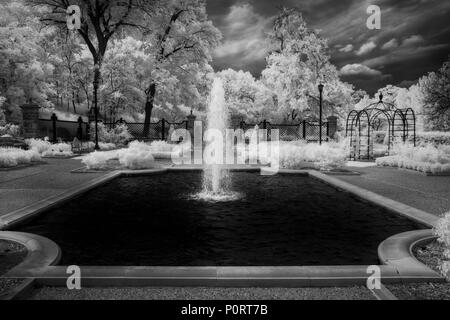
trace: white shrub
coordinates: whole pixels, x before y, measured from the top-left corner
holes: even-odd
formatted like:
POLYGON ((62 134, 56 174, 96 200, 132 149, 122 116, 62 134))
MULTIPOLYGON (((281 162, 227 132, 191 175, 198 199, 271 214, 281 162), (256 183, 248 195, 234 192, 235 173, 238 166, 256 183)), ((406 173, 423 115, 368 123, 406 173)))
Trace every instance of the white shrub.
POLYGON ((155 162, 151 152, 143 150, 137 149, 130 149, 132 148, 121 151, 119 155, 119 163, 125 168, 133 170, 137 170, 150 169, 155 167, 155 162))
POLYGON ((52 145, 45 151, 42 154, 43 157, 68 157, 73 156, 72 148, 70 144, 62 143, 52 145))
POLYGON ((99 151, 95 151, 83 157, 82 162, 90 170, 102 170, 107 168, 108 166, 108 162, 112 160, 120 158, 119 157, 119 151, 105 151, 103 152, 99 151))
MULTIPOLYGON (((98 123, 98 136, 99 142, 108 143, 112 143, 116 145, 121 145, 121 146, 125 145, 128 141, 132 140, 133 137, 129 131, 127 124, 119 124, 112 128, 109 128, 102 123, 98 123)), ((95 131, 95 123, 91 123, 90 132, 94 133, 95 131)), ((92 134, 91 136, 94 140, 96 134, 92 134)))
POLYGON ((437 131, 433 132, 418 132, 416 135, 416 143, 419 145, 424 145, 429 144, 437 146, 440 145, 450 145, 450 132, 442 132, 437 131))
POLYGON ((26 140, 26 142, 31 150, 32 150, 44 157, 64 157, 73 156, 72 147, 70 144, 64 143, 53 144, 48 141, 48 137, 43 140, 37 139, 30 139, 26 140))
POLYGON ((0 138, 1 136, 5 136, 18 137, 20 134, 20 127, 16 125, 12 124, 5 124, 4 126, 0 125, 0 138))
POLYGON ((31 150, 33 150, 40 154, 44 153, 45 152, 51 148, 51 144, 48 140, 48 138, 43 139, 45 140, 37 139, 29 139, 25 140, 25 141, 31 150))
POLYGON ((112 143, 107 143, 99 142, 99 146, 101 150, 108 151, 112 150, 117 148, 116 144, 112 143))
POLYGON ((171 153, 176 145, 174 144, 170 144, 165 141, 153 141, 150 145, 152 152, 157 153, 171 153))
POLYGON ((434 230, 435 234, 438 238, 438 242, 444 245, 444 259, 441 263, 440 269, 444 276, 450 279, 450 212, 447 212, 438 222, 434 230))
POLYGON ((330 170, 344 165, 349 153, 347 140, 339 143, 333 142, 320 145, 318 144, 297 141, 295 142, 280 142, 280 151, 279 155, 280 167, 286 169, 300 169, 305 167, 305 163, 322 170, 330 170))
POLYGON ((85 164, 88 169, 95 170, 102 170, 108 168, 112 160, 117 160, 123 168, 134 170, 150 169, 155 167, 155 162, 149 145, 135 140, 134 142, 130 143, 128 148, 119 150, 109 151, 96 151, 84 157, 81 163, 85 164))
POLYGON ((32 150, 25 151, 25 150, 14 148, 0 148, 0 168, 7 168, 14 167, 18 165, 27 164, 31 164, 32 162, 36 162, 41 161, 40 155, 36 152, 32 150))
MULTIPOLYGON (((323 170, 330 170, 344 165, 349 153, 348 144, 346 140, 338 143, 337 142, 325 143, 321 145, 312 143, 308 143, 301 141, 285 142, 279 141, 279 160, 280 168, 287 169, 302 169, 306 167, 311 167, 323 170)), ((275 160, 272 153, 277 151, 273 144, 269 142, 263 142, 257 146, 252 144, 247 148, 243 145, 237 145, 238 154, 241 154, 245 149, 247 153, 246 159, 254 164, 258 159, 262 164, 273 163, 275 160), (261 148, 267 150, 267 152, 260 152, 261 148)))
POLYGON ((443 145, 436 147, 430 144, 415 147, 411 144, 406 144, 401 143, 394 145, 392 156, 378 158, 376 161, 377 165, 382 166, 388 166, 409 169, 429 173, 437 173, 450 172, 450 146, 443 145))

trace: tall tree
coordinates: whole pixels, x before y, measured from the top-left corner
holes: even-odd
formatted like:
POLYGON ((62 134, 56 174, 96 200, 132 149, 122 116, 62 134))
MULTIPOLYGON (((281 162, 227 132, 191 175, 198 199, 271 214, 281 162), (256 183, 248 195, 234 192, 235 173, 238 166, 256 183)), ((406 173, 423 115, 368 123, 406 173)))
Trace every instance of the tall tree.
MULTIPOLYGON (((161 2, 163 10, 149 22, 148 29, 153 31, 145 37, 145 41, 149 44, 146 50, 148 54, 152 56, 153 67, 145 92, 146 97, 145 108, 145 122, 144 135, 148 134, 153 109, 156 103, 162 104, 158 97, 162 96, 164 89, 162 83, 168 79, 181 83, 180 79, 187 80, 196 78, 198 73, 204 73, 210 69, 209 64, 211 57, 212 50, 218 45, 221 35, 207 17, 205 0, 166 0, 161 2)), ((196 89, 191 84, 190 89, 196 89)))
POLYGON ((3 107, 5 111, 7 119, 13 122, 19 122, 21 118, 20 110, 19 106, 31 102, 37 103, 43 107, 49 107, 52 105, 50 98, 54 93, 52 84, 48 80, 52 76, 54 68, 44 48, 48 36, 53 33, 53 30, 40 31, 40 22, 32 10, 20 1, 10 1, 0 3, 0 90, 6 99, 3 107))
POLYGON ((66 12, 69 6, 74 5, 78 5, 81 10, 81 28, 77 30, 78 34, 82 37, 92 56, 94 65, 93 88, 94 101, 97 101, 97 92, 101 78, 101 70, 109 42, 116 35, 126 28, 135 28, 145 30, 144 24, 140 23, 156 12, 159 7, 156 0, 75 0, 71 1, 67 0, 30 0, 31 4, 37 6, 47 9, 42 14, 42 21, 48 25, 59 26, 65 28, 67 24, 67 16, 66 12))
POLYGON ((450 130, 450 57, 437 72, 430 73, 419 80, 419 85, 424 96, 424 112, 427 120, 426 127, 430 130, 443 130, 447 131, 450 130))
POLYGON ((228 108, 233 114, 241 116, 246 121, 254 122, 258 123, 264 119, 269 120, 275 120, 272 113, 274 102, 274 97, 261 81, 255 79, 251 73, 242 71, 236 71, 232 69, 228 69, 217 73, 216 75, 222 79, 224 85, 226 101, 228 108))
POLYGON ((296 121, 301 117, 308 115, 316 116, 318 112, 318 85, 322 82, 325 86, 324 96, 325 104, 324 112, 329 115, 335 114, 344 119, 350 103, 353 87, 340 81, 337 69, 331 64, 326 40, 320 36, 318 32, 308 29, 300 11, 294 9, 282 8, 279 14, 274 21, 272 32, 270 36, 272 51, 267 58, 267 67, 262 73, 262 79, 266 86, 272 89, 277 98, 279 113, 285 115, 285 121, 289 122, 296 121))
POLYGON ((149 75, 149 68, 151 68, 152 63, 149 56, 144 51, 145 43, 130 36, 112 41, 106 56, 102 71, 103 75, 103 84, 100 89, 100 99, 109 118, 115 119, 120 115, 128 114, 133 115, 139 112, 145 100, 144 87, 143 83, 149 75))

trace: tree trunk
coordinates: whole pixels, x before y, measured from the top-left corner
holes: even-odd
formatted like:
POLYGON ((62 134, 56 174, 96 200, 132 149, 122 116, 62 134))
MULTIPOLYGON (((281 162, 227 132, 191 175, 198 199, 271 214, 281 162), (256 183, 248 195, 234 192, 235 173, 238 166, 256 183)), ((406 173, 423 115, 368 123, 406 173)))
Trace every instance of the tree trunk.
POLYGON ((97 58, 98 59, 94 59, 95 66, 96 66, 94 71, 93 90, 93 99, 94 113, 94 117, 96 114, 98 118, 99 113, 98 102, 98 90, 101 78, 101 59, 97 58))
POLYGON ((73 90, 72 95, 72 104, 74 112, 75 115, 77 113, 76 106, 75 97, 75 93, 73 90))
POLYGON ((148 136, 150 132, 150 125, 152 112, 154 105, 154 101, 156 93, 156 83, 152 83, 146 91, 146 95, 147 97, 145 107, 145 116, 144 131, 143 133, 144 137, 148 137, 148 136))

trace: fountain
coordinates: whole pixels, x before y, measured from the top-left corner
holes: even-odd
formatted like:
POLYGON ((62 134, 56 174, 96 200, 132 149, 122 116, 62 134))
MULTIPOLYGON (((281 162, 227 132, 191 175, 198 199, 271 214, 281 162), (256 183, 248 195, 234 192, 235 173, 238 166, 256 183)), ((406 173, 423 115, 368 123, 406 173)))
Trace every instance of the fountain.
MULTIPOLYGON (((230 191, 231 183, 231 177, 229 172, 223 164, 213 163, 214 164, 205 165, 203 172, 203 191, 194 197, 197 199, 206 201, 219 202, 236 200, 241 197, 238 193, 230 191)), ((214 139, 210 144, 212 144, 211 149, 215 152, 220 152, 225 153, 225 146, 223 141, 225 136, 226 129, 229 129, 229 112, 225 102, 225 93, 221 79, 216 78, 213 83, 207 113, 207 131, 217 130, 222 133, 222 141, 214 139)))

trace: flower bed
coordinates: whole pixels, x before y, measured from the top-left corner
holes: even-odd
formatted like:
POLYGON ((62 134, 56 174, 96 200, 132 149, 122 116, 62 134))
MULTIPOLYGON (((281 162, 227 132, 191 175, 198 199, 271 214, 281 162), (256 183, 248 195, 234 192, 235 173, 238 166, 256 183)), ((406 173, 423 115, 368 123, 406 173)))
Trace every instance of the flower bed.
POLYGON ((440 262, 439 269, 446 278, 450 280, 450 211, 440 219, 435 228, 435 233, 438 238, 438 242, 443 246, 442 258, 440 262))
POLYGON ((84 157, 82 161, 89 170, 102 170, 117 169, 121 168, 134 170, 149 169, 155 168, 158 166, 155 161, 155 159, 164 159, 168 160, 172 159, 172 155, 176 155, 181 156, 183 152, 191 149, 190 144, 171 144, 161 141, 156 141, 150 144, 142 142, 135 141, 130 143, 126 149, 107 151, 94 152, 84 157))
MULTIPOLYGON (((450 281, 450 212, 440 219, 434 231, 438 239, 424 246, 414 248, 414 254, 417 259, 435 271, 440 273, 450 281)), ((450 283, 414 283, 410 284, 388 285, 388 289, 398 298, 402 300, 446 300, 450 299, 450 283)))
POLYGON ((395 167, 419 171, 421 172, 435 174, 443 174, 450 173, 450 146, 442 146, 436 147, 430 144, 416 147, 410 144, 399 144, 394 147, 393 156, 378 158, 376 162, 378 166, 386 166, 395 167))
POLYGON ((450 145, 450 132, 420 132, 416 134, 416 144, 419 145, 426 145, 430 144, 435 146, 444 145, 450 145))
MULTIPOLYGON (((280 168, 285 169, 300 169, 313 168, 323 170, 331 170, 344 166, 349 153, 347 140, 339 143, 335 142, 325 143, 321 145, 299 141, 294 141, 292 142, 280 142, 279 159, 280 168)), ((249 159, 254 160, 258 151, 254 148, 250 148, 249 159)), ((275 159, 263 159, 259 158, 263 162, 272 163, 275 159)))
POLYGON ((70 144, 64 143, 53 144, 47 140, 33 139, 27 139, 26 142, 31 150, 35 151, 43 157, 69 157, 73 156, 72 148, 70 144))
POLYGON ((3 136, 5 136, 18 137, 20 133, 20 127, 16 125, 10 124, 6 124, 4 125, 0 125, 0 137, 3 136))
MULTIPOLYGON (((99 142, 121 146, 123 146, 133 139, 133 137, 130 133, 126 124, 117 125, 113 128, 109 128, 102 123, 98 123, 98 136, 99 142)), ((96 124, 92 123, 90 128, 91 132, 95 132, 95 125, 96 124)))
POLYGON ((37 162, 41 161, 41 156, 36 151, 32 150, 25 151, 25 150, 14 148, 0 148, 0 168, 11 168, 16 167, 20 165, 29 165, 33 163, 33 162, 37 162))

